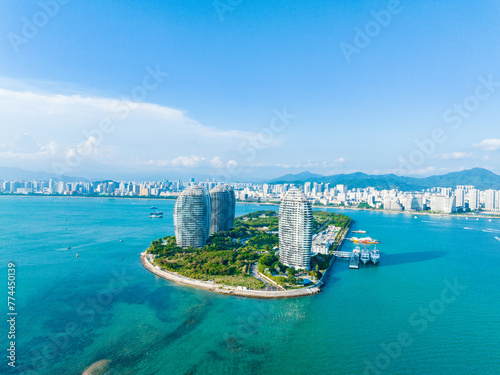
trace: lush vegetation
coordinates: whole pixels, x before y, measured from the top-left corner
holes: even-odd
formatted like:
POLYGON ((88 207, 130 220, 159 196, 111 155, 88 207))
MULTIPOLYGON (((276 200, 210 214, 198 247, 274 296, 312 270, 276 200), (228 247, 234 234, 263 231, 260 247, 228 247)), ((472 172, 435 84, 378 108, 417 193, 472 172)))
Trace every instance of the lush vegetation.
POLYGON ((314 232, 316 233, 321 231, 327 227, 327 226, 332 225, 342 228, 344 228, 348 226, 352 219, 347 216, 341 214, 333 213, 322 211, 313 211, 314 221, 314 232))
POLYGON ((371 209, 372 207, 372 206, 365 202, 363 202, 359 204, 358 207, 358 208, 363 209, 371 209))
MULTIPOLYGON (((190 248, 184 249, 177 246, 175 237, 166 237, 153 241, 148 249, 148 253, 155 255, 154 263, 165 270, 176 272, 184 276, 196 279, 215 282, 226 285, 238 285, 256 289, 264 287, 263 283, 251 275, 251 265, 258 262, 258 271, 264 274, 282 286, 292 288, 302 286, 304 276, 319 280, 322 271, 328 267, 331 257, 325 256, 319 258, 313 257, 311 261, 311 271, 307 273, 302 273, 281 264, 276 254, 279 244, 278 233, 278 217, 276 211, 258 211, 236 218, 234 227, 229 231, 211 235, 203 248, 190 248)), ((314 227, 317 232, 330 225, 346 227, 351 219, 343 215, 324 212, 314 212, 314 227)))

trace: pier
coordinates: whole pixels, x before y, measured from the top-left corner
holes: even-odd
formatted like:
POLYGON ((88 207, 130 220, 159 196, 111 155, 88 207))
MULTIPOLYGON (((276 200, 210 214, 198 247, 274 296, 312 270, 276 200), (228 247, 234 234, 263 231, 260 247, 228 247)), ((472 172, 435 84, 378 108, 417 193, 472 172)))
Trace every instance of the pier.
POLYGON ((337 251, 333 251, 332 254, 337 257, 342 258, 349 258, 353 255, 352 254, 351 252, 337 251))

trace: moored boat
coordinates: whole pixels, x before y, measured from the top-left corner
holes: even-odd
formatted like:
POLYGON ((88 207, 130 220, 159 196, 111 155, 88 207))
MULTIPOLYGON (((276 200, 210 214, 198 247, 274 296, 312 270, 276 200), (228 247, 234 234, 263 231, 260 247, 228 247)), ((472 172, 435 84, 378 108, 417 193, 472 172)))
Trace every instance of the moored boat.
POLYGON ((351 241, 355 243, 368 244, 379 244, 379 241, 370 237, 360 238, 354 237, 350 239, 352 240, 351 241))
POLYGON ((359 257, 361 253, 361 250, 359 246, 357 246, 353 251, 353 255, 359 257))
POLYGON ((361 250, 360 259, 362 261, 364 265, 365 264, 370 261, 370 253, 368 249, 366 248, 364 248, 361 250))
POLYGON ((380 251, 376 248, 370 251, 370 258, 373 264, 377 264, 379 262, 380 258, 380 251))

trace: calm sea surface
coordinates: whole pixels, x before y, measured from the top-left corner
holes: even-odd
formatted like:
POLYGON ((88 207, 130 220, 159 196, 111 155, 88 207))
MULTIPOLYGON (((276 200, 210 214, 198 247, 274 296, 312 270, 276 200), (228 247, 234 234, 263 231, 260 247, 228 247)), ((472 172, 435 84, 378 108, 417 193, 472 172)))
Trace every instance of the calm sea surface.
MULTIPOLYGON (((7 353, 7 266, 10 261, 16 262, 17 280, 16 308, 18 312, 16 330, 17 371, 36 374, 80 374, 95 362, 108 360, 112 374, 448 374, 500 374, 500 239, 500 221, 476 220, 341 210, 356 221, 354 229, 365 229, 368 235, 380 240, 381 261, 380 265, 350 270, 346 261, 337 260, 322 294, 294 300, 256 300, 223 296, 178 285, 156 277, 142 267, 139 257, 153 239, 174 233, 172 213, 174 201, 162 200, 32 197, 0 197, 0 278, 4 318, 1 351, 7 353), (153 204, 165 213, 164 219, 150 219, 148 215, 153 204)), ((238 215, 262 209, 278 209, 274 206, 241 204, 236 207, 238 215)), ((1 355, 0 373, 10 374, 6 357, 1 355)), ((351 242, 343 248, 352 249, 351 242)))

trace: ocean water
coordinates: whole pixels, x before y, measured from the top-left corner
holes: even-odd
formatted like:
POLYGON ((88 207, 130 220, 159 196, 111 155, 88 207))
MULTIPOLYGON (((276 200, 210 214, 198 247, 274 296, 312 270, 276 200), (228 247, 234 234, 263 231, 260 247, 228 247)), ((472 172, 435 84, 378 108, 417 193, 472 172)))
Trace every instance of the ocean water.
MULTIPOLYGON (((322 294, 305 298, 286 300, 257 300, 229 297, 178 285, 154 276, 142 267, 139 257, 153 239, 173 234, 173 200, 159 200, 34 197, 0 197, 0 279, 4 279, 2 312, 7 319, 7 266, 10 261, 16 262, 17 289, 16 293, 16 370, 9 369, 4 354, 0 364, 0 374, 80 374, 95 362, 108 361, 110 374, 308 374, 319 372, 332 374, 500 374, 500 240, 500 221, 472 220, 444 217, 418 216, 375 212, 339 210, 356 220, 354 229, 364 229, 371 236, 380 240, 381 263, 351 271, 346 261, 336 260, 322 294), (150 219, 148 215, 153 204, 165 213, 164 219, 150 219)), ((278 209, 274 206, 238 204, 237 215, 261 209, 278 209)), ((6 353, 8 323, 3 322, 2 352, 6 353)), ((344 248, 353 248, 349 241, 344 248)))

